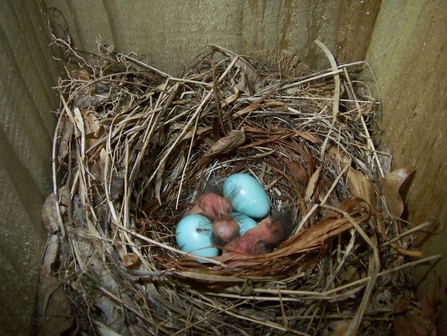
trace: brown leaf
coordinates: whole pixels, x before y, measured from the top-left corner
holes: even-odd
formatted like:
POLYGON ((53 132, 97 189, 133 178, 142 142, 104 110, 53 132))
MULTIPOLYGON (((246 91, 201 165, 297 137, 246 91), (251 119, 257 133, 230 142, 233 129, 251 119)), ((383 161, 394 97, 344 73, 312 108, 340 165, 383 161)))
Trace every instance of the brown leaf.
POLYGON ((241 76, 240 80, 237 84, 238 89, 243 92, 249 96, 251 96, 259 91, 261 83, 261 79, 256 70, 252 65, 243 58, 233 52, 221 47, 217 46, 211 46, 215 49, 220 51, 228 56, 233 60, 237 58, 235 65, 241 69, 241 76))
POLYGON ((85 80, 83 81, 88 81, 90 80, 90 76, 88 72, 82 69, 77 70, 76 68, 76 70, 72 70, 71 73, 72 78, 76 79, 85 80))
POLYGON ((47 274, 52 274, 55 269, 59 254, 59 238, 57 234, 52 234, 47 241, 46 246, 43 263, 42 265, 45 269, 47 274))
POLYGON ((329 153, 328 158, 331 159, 332 164, 336 167, 340 167, 340 171, 344 168, 346 164, 350 164, 351 161, 349 157, 343 152, 339 150, 339 148, 333 145, 328 145, 326 151, 329 153))
POLYGON ((238 89, 237 85, 233 85, 234 93, 225 99, 222 105, 222 108, 232 103, 238 99, 240 90, 238 89))
POLYGON ((94 145, 100 139, 107 134, 106 130, 104 128, 101 124, 99 119, 97 118, 95 114, 87 109, 83 109, 81 112, 82 117, 84 120, 85 134, 87 142, 90 147, 94 145))
POLYGON ((311 134, 312 133, 301 131, 297 131, 297 134, 302 138, 311 142, 315 144, 317 144, 321 143, 321 141, 311 134))
POLYGON ((394 327, 393 331, 396 336, 405 336, 409 335, 424 336, 436 336, 436 313, 438 302, 432 295, 427 295, 419 301, 417 305, 413 305, 410 297, 405 297, 398 299, 395 305, 395 313, 398 314, 395 319, 394 327))
POLYGON ((288 158, 284 158, 283 160, 287 168, 287 171, 290 172, 290 176, 294 176, 292 177, 297 180, 300 184, 304 186, 307 185, 308 177, 306 170, 300 163, 295 160, 292 160, 288 158))
MULTIPOLYGON (((212 127, 197 127, 197 130, 192 127, 190 127, 188 131, 184 134, 183 140, 186 140, 191 138, 194 136, 200 135, 206 132, 208 132, 212 131, 212 127)), ((174 123, 174 124, 170 126, 171 130, 179 130, 183 131, 183 130, 186 126, 185 124, 181 123, 174 123)))
POLYGON ((360 277, 358 270, 356 267, 350 265, 346 267, 344 267, 339 276, 339 278, 341 281, 348 282, 352 282, 359 279, 360 277))
POLYGON ((38 311, 37 330, 36 335, 41 336, 49 336, 60 335, 71 327, 73 324, 74 319, 71 315, 71 307, 70 302, 57 277, 48 274, 44 266, 41 271, 40 280, 40 284, 38 292, 38 311))
POLYGON ((379 182, 381 186, 381 191, 385 199, 390 214, 396 217, 400 217, 404 210, 404 198, 407 190, 414 176, 415 171, 416 171, 415 167, 408 166, 396 170, 384 177, 379 179, 379 182))
POLYGON ((163 174, 165 169, 166 161, 162 161, 157 171, 155 184, 154 189, 155 195, 160 205, 162 204, 161 197, 161 190, 163 179, 163 174))
POLYGON ((208 156, 228 151, 237 147, 243 144, 246 140, 244 129, 240 130, 233 130, 228 133, 228 136, 221 138, 213 144, 210 149, 203 155, 208 156))
POLYGON ((256 70, 248 62, 241 58, 239 58, 235 65, 241 68, 241 77, 239 82, 237 85, 239 90, 243 92, 249 96, 251 96, 255 94, 259 91, 261 82, 260 78, 256 70))
POLYGON ((42 207, 41 215, 42 221, 45 227, 49 233, 53 233, 57 231, 58 229, 58 216, 55 201, 55 197, 54 193, 51 193, 46 199, 42 207))
POLYGON ((349 323, 346 321, 340 320, 342 321, 337 321, 329 324, 322 334, 325 336, 342 336, 346 335, 346 333, 349 327, 349 323))
POLYGON ((312 195, 313 195, 317 185, 318 179, 319 179, 322 168, 322 166, 319 166, 315 172, 313 174, 310 179, 306 189, 305 200, 306 203, 310 202, 312 195))
POLYGON ((95 303, 95 307, 99 309, 102 313, 102 317, 106 323, 105 325, 99 324, 102 328, 102 335, 106 335, 110 336, 126 334, 125 315, 121 306, 117 304, 110 299, 102 295, 95 303))
POLYGON ((68 182, 61 187, 60 187, 58 191, 58 195, 59 199, 58 200, 61 206, 67 207, 71 202, 72 197, 71 194, 71 186, 68 182))
POLYGON ((59 164, 62 164, 66 159, 69 153, 70 149, 70 145, 74 131, 73 126, 70 122, 68 118, 63 118, 62 122, 61 120, 61 125, 58 132, 59 144, 57 151, 57 157, 59 164))
POLYGON ((422 314, 427 318, 433 321, 435 321, 437 317, 437 310, 438 306, 442 303, 440 299, 438 294, 426 294, 422 299, 418 301, 418 306, 421 310, 422 314))
POLYGON ((139 259, 138 255, 134 252, 132 254, 128 255, 124 255, 123 259, 123 263, 126 268, 129 269, 137 269, 139 265, 139 259))
POLYGON ((362 198, 364 200, 374 208, 376 207, 376 194, 373 187, 372 183, 368 180, 364 174, 350 167, 347 173, 347 184, 351 194, 354 197, 362 198))

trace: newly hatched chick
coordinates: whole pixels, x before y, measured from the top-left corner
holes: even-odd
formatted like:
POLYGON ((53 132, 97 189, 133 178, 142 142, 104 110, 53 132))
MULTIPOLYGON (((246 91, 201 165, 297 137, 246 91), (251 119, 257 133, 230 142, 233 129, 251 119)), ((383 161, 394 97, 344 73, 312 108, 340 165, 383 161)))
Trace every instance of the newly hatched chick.
POLYGON ((199 196, 195 205, 192 209, 185 214, 185 216, 191 214, 201 214, 207 217, 213 221, 228 213, 232 211, 232 206, 230 200, 215 193, 211 192, 205 192, 199 196))
POLYGON ((237 222, 228 214, 224 214, 218 219, 213 222, 212 227, 212 233, 210 239, 212 244, 219 247, 223 247, 233 240, 240 236, 240 228, 237 222))
POLYGON ((287 238, 288 229, 279 219, 272 217, 267 217, 258 224, 257 226, 250 229, 243 235, 227 244, 224 248, 224 251, 245 254, 256 255, 265 254, 271 252, 273 248, 277 246, 287 238))

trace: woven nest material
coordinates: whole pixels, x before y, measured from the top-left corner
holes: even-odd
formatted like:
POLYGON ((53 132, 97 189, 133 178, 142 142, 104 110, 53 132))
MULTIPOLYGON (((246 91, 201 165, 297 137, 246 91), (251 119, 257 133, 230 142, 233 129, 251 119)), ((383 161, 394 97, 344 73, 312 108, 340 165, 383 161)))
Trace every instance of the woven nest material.
POLYGON ((418 251, 410 251, 411 236, 405 234, 406 222, 399 220, 402 201, 398 191, 414 170, 405 167, 399 183, 392 185, 381 162, 389 156, 374 150, 368 127, 376 117, 379 105, 363 78, 370 70, 365 62, 337 65, 327 48, 319 43, 331 62, 332 69, 314 72, 287 53, 273 52, 244 57, 217 46, 211 46, 188 66, 181 78, 171 76, 142 62, 131 55, 123 55, 101 45, 97 56, 85 57, 61 40, 55 40, 65 50, 67 75, 58 85, 61 103, 54 145, 54 177, 57 221, 49 230, 60 239, 56 242, 61 252, 48 265, 49 273, 58 274, 72 305, 77 329, 94 334, 106 334, 110 329, 123 335, 174 334, 226 335, 327 334, 338 327, 350 334, 387 334, 392 329, 394 296, 411 285, 408 257, 421 257, 418 251), (291 235, 269 254, 221 256, 202 260, 178 249, 175 240, 175 225, 193 205, 201 192, 220 187, 225 178, 238 171, 255 176, 267 192, 273 211, 288 214, 291 235))

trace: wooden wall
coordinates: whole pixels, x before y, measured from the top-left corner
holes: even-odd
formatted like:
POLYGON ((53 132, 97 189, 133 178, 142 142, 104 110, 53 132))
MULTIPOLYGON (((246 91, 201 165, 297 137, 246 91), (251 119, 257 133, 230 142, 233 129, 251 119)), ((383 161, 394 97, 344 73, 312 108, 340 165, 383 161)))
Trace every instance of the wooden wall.
MULTIPOLYGON (((313 43, 318 38, 330 48, 340 63, 367 59, 376 72, 383 98, 383 120, 377 140, 381 147, 391 149, 395 156, 395 166, 414 164, 418 170, 409 198, 410 219, 419 224, 434 215, 443 224, 447 216, 446 196, 447 168, 443 155, 446 148, 446 110, 447 62, 445 46, 447 11, 443 1, 367 0, 346 1, 326 0, 309 1, 299 0, 258 1, 230 0, 157 1, 153 0, 127 1, 107 0, 78 1, 39 0, 34 2, 6 0, 0 2, 0 60, 1 67, 0 96, 0 202, 3 211, 0 220, 0 334, 30 334, 37 274, 46 236, 40 221, 40 208, 44 199, 51 191, 51 140, 55 120, 52 112, 58 108, 58 99, 52 87, 56 84, 60 69, 54 60, 49 43, 47 17, 54 34, 61 38, 68 33, 74 46, 84 51, 95 51, 97 36, 123 53, 136 52, 152 65, 178 76, 187 62, 203 50, 208 43, 218 44, 242 54, 267 49, 286 49, 295 53, 312 67, 329 67, 326 58, 313 43)), ((447 251, 445 228, 424 248, 430 253, 447 251)), ((445 280, 447 265, 439 264, 438 268, 445 280)), ((419 276, 424 274, 422 267, 419 276)))

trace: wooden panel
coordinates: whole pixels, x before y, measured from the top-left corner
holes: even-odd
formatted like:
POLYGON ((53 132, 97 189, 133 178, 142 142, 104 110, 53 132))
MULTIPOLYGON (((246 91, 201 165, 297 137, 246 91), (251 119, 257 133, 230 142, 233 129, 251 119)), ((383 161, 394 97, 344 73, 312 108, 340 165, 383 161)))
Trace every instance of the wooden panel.
POLYGON ((0 205, 2 209, 2 215, 0 219, 0 235, 1 239, 0 254, 0 335, 31 335, 31 324, 33 317, 37 282, 46 235, 40 222, 40 207, 42 203, 42 198, 37 188, 27 184, 31 179, 23 168, 13 166, 13 162, 9 163, 10 167, 4 167, 5 157, 1 155, 0 174, 0 205), (11 173, 10 168, 18 170, 11 173))
MULTIPOLYGON (((442 231, 430 239, 423 247, 427 254, 447 254, 447 229, 445 223, 447 219, 447 162, 445 158, 447 147, 447 49, 447 8, 443 0, 425 2, 385 1, 376 28, 367 59, 375 70, 383 96, 383 120, 378 138, 382 148, 389 148, 394 155, 394 166, 413 165, 418 168, 408 196, 409 219, 417 224, 424 222, 432 216, 436 217, 442 231)), ((447 333, 447 299, 445 289, 447 285, 447 259, 443 258, 424 278, 419 290, 420 295, 433 292, 435 288, 434 277, 436 273, 444 280, 437 293, 441 295, 444 303, 440 310, 445 314, 440 320, 445 321, 443 328, 447 333)), ((429 270, 429 266, 416 269, 417 277, 422 277, 429 270)))
POLYGON ((0 203, 2 215, 0 219, 0 335, 30 335, 36 295, 37 276, 46 239, 46 234, 40 219, 41 206, 45 197, 51 190, 51 140, 55 123, 55 119, 51 112, 57 108, 57 94, 52 88, 57 82, 58 67, 50 54, 49 42, 42 10, 35 2, 0 1, 0 67, 1 71, 0 88, 0 203))
POLYGON ((55 0, 46 0, 47 7, 57 7, 63 14, 64 22, 73 39, 74 45, 84 50, 96 51, 94 42, 99 33, 105 42, 115 45, 120 52, 134 52, 147 57, 147 61, 164 71, 177 75, 181 73, 183 66, 199 53, 210 43, 229 48, 236 52, 245 53, 268 49, 286 49, 295 53, 314 67, 327 67, 326 57, 313 42, 318 38, 328 45, 342 63, 364 59, 376 18, 380 8, 380 1, 350 1, 344 2, 319 0, 311 2, 302 0, 260 1, 242 1, 224 0, 219 2, 206 0, 184 1, 169 0, 163 1, 135 1, 131 3, 113 0, 105 2, 97 0, 89 2, 88 9, 83 2, 71 1, 65 3, 55 0))
MULTIPOLYGON (((48 138, 52 136, 54 125, 54 119, 48 117, 48 112, 55 101, 53 97, 57 93, 51 89, 56 83, 54 76, 56 74, 50 70, 56 68, 49 66, 44 56, 44 52, 39 42, 38 33, 45 26, 41 25, 39 30, 32 26, 32 12, 28 12, 26 7, 20 5, 15 1, 3 1, 2 6, 0 24, 1 30, 0 37, 2 41, 2 66, 10 78, 3 77, 4 81, 3 85, 7 85, 18 94, 22 95, 23 99, 27 99, 31 103, 34 110, 38 112, 36 121, 36 127, 44 126, 48 138), (12 82, 13 76, 17 76, 16 82, 12 82)), ((48 47, 44 49, 48 51, 48 47)), ((22 114, 26 114, 25 110, 22 114)))
MULTIPOLYGON (((88 2, 48 0, 30 2, 6 0, 0 2, 0 65, 2 71, 0 85, 0 152, 2 161, 0 179, 0 204, 9 210, 8 217, 20 221, 20 230, 15 231, 9 222, 1 221, 2 240, 10 239, 12 243, 1 246, 2 273, 11 275, 13 279, 28 275, 29 265, 38 265, 44 237, 37 214, 44 197, 51 191, 50 159, 51 139, 54 120, 48 112, 57 108, 57 98, 51 88, 57 83, 58 65, 53 61, 47 33, 46 10, 50 15, 53 31, 60 36, 68 31, 75 46, 86 51, 96 51, 95 39, 100 34, 104 42, 115 45, 120 52, 144 55, 149 63, 175 75, 179 75, 184 64, 203 51, 207 43, 215 43, 241 53, 270 49, 286 49, 296 53, 313 67, 328 67, 326 58, 313 42, 318 37, 333 51, 339 62, 362 60, 366 57, 376 72, 383 96, 383 116, 382 131, 377 137, 382 148, 390 148, 395 156, 395 166, 417 165, 418 171, 409 196, 410 219, 419 224, 433 214, 443 223, 447 218, 446 195, 447 165, 443 155, 446 147, 447 85, 446 27, 447 9, 442 0, 427 2, 410 2, 402 0, 367 1, 285 0, 276 1, 208 0, 179 1, 175 0, 108 1, 94 0, 88 2), (27 239, 28 245, 16 241, 30 233, 35 234, 34 239, 27 239), (18 245, 21 253, 15 261, 16 249, 18 245)), ((428 253, 446 251, 445 230, 432 240, 432 244, 426 248, 428 253)), ((1 316, 17 318, 19 310, 18 306, 3 307, 1 316)), ((3 286, 15 293, 24 290, 18 282, 12 281, 3 286)), ((447 269, 446 260, 437 267, 441 271, 447 269)), ((2 288, 0 293, 2 297, 8 293, 2 288)))
POLYGON ((242 49, 246 52, 269 49, 285 49, 295 53, 310 66, 317 68, 328 67, 328 61, 314 42, 317 38, 327 45, 341 63, 364 60, 374 26, 380 7, 381 1, 346 1, 342 3, 335 1, 307 1, 303 0, 291 1, 247 1, 244 10, 242 32, 244 44, 242 49))

